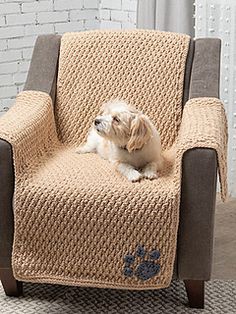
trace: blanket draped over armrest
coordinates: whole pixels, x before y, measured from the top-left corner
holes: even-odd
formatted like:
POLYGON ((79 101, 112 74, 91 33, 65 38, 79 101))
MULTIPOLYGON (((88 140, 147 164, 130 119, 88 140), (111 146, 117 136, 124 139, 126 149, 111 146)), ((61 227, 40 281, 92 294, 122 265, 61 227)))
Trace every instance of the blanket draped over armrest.
MULTIPOLYGON (((12 259, 13 272, 16 280, 88 286, 130 289, 154 289, 168 287, 172 277, 176 248, 181 188, 181 167, 183 154, 188 150, 198 147, 213 148, 217 152, 222 198, 225 199, 227 193, 226 174, 227 129, 224 108, 219 99, 209 98, 192 99, 186 104, 181 115, 182 109, 181 105, 182 93, 173 94, 173 106, 180 109, 174 119, 170 119, 170 114, 165 115, 165 109, 152 108, 149 113, 162 117, 160 124, 163 146, 166 151, 175 152, 174 161, 166 160, 164 169, 160 172, 157 180, 143 180, 137 183, 132 183, 117 173, 109 162, 94 154, 79 155, 75 153, 75 125, 78 129, 78 139, 83 140, 91 122, 91 116, 95 117, 101 99, 94 104, 80 103, 83 107, 89 122, 85 125, 76 112, 65 119, 61 111, 68 117, 67 112, 63 109, 59 112, 62 105, 61 94, 65 94, 63 77, 59 71, 58 92, 59 96, 56 107, 56 120, 50 97, 45 93, 33 91, 26 91, 19 94, 14 105, 0 120, 0 137, 10 143, 13 149, 15 180, 14 205, 14 219, 15 223, 12 259), (65 125, 69 122, 72 129, 71 142, 66 136, 68 129, 61 128, 60 120, 65 125), (174 139, 164 139, 165 135, 169 137, 171 132, 174 139)), ((179 40, 183 43, 181 60, 173 64, 170 71, 175 73, 179 81, 174 86, 183 86, 184 67, 189 39, 183 35, 179 40)), ((72 99, 87 94, 76 91, 68 101, 69 109, 77 104, 72 99)), ((83 77, 83 88, 87 88, 92 98, 91 83, 87 87, 83 77)), ((152 62, 156 52, 149 47, 149 52, 153 54, 149 61, 152 62)), ((152 97, 159 94, 152 85, 152 97)), ((80 57, 83 67, 86 62, 81 52, 80 57)), ((162 32, 157 43, 165 44, 166 40, 162 42, 162 32)), ((114 68, 106 67, 107 71, 116 71, 118 65, 114 68)), ((77 54, 69 54, 68 59, 73 59, 77 54)), ((89 45, 90 52, 98 46, 89 45)), ((98 75, 96 71, 91 71, 89 75, 98 75)), ((65 72, 66 66, 62 61, 61 66, 65 72)), ((109 73, 104 79, 110 82, 109 73)), ((67 85, 69 94, 72 86, 67 85)), ((153 43, 157 34, 153 33, 153 43)), ((142 110, 142 100, 138 106, 142 110)), ((159 59, 155 58, 154 67, 159 59)), ((147 37, 145 32, 142 41, 147 37)), ((120 45, 119 52, 124 48, 120 45)), ((98 45, 104 42, 99 40, 98 45)))

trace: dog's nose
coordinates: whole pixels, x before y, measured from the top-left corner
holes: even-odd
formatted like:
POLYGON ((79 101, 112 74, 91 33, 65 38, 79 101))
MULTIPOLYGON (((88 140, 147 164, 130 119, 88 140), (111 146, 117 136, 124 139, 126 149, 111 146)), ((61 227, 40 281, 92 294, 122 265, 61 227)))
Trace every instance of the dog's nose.
POLYGON ((94 122, 95 125, 97 125, 101 123, 101 120, 97 118, 96 118, 94 122))

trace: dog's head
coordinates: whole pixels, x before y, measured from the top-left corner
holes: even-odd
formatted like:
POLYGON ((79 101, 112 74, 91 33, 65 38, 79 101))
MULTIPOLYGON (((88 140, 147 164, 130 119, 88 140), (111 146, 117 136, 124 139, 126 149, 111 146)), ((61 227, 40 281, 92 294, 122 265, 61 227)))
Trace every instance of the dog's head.
POLYGON ((106 103, 102 106, 101 115, 97 116, 94 122, 94 127, 98 133, 98 134, 111 141, 115 144, 120 147, 126 148, 130 152, 135 150, 140 149, 146 144, 152 135, 152 131, 150 123, 147 117, 143 114, 139 112, 134 108, 129 106, 126 102, 117 100, 110 102, 106 103))

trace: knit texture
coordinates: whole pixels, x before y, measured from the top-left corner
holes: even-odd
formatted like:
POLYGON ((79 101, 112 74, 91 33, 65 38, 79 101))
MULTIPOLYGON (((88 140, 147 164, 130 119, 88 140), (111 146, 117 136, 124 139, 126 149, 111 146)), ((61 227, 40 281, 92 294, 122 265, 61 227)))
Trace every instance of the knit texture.
POLYGON ((94 118, 98 113, 103 102, 116 98, 125 100, 149 116, 157 127, 160 133, 163 147, 170 148, 178 131, 182 109, 182 101, 185 65, 190 39, 187 35, 154 31, 133 30, 131 31, 93 31, 77 33, 68 33, 62 37, 59 66, 56 111, 56 118, 59 137, 62 142, 76 145, 84 141, 94 118))
MULTIPOLYGON (((167 34, 167 40, 163 33, 149 32, 154 35, 149 38, 159 54, 159 42, 177 42, 179 62, 169 72, 169 51, 166 44, 165 62, 167 76, 174 71, 178 78, 173 86, 172 81, 162 73, 162 77, 169 86, 174 101, 169 101, 169 93, 159 99, 155 84, 151 95, 156 95, 152 101, 145 91, 141 94, 141 86, 137 94, 138 102, 133 94, 137 90, 129 90, 132 96, 114 95, 127 99, 150 116, 156 125, 161 131, 164 148, 176 151, 176 158, 173 164, 167 161, 157 180, 143 180, 138 183, 132 183, 117 173, 109 162, 94 154, 77 155, 73 147, 85 139, 88 127, 99 109, 98 100, 105 100, 109 91, 105 85, 102 92, 97 89, 97 81, 91 83, 89 79, 95 69, 90 72, 90 63, 82 70, 88 74, 80 82, 83 86, 79 87, 80 76, 73 73, 81 68, 71 69, 77 61, 71 62, 66 60, 65 48, 68 60, 78 55, 83 58, 84 48, 77 43, 84 44, 82 38, 101 36, 100 32, 93 32, 86 35, 69 34, 63 38, 59 77, 59 88, 56 109, 56 123, 50 97, 45 93, 33 91, 26 91, 19 94, 14 105, 0 120, 0 137, 11 143, 13 150, 15 177, 14 209, 15 231, 12 261, 14 275, 18 280, 88 286, 133 289, 154 289, 167 287, 171 281, 176 250, 181 184, 181 168, 182 156, 186 150, 196 147, 209 147, 216 150, 220 172, 222 191, 222 198, 226 197, 226 157, 227 137, 226 120, 223 106, 217 98, 202 98, 190 100, 183 109, 181 103, 183 84, 183 75, 188 45, 188 41, 184 35, 167 34), (70 75, 62 71, 66 66, 70 75), (95 103, 90 102, 90 96, 95 103), (80 91, 85 99, 81 98, 80 91), (103 97, 98 93, 104 93, 103 97)), ((120 33, 120 38, 127 36, 126 49, 132 49, 133 59, 138 59, 141 51, 133 52, 133 37, 139 38, 137 31, 120 33)), ((114 50, 117 44, 116 37, 118 32, 108 32, 107 44, 114 50)), ((153 49, 151 58, 146 61, 152 67, 155 54, 153 49)), ((140 33, 146 47, 145 35, 150 36, 148 31, 140 33)), ((122 53, 117 66, 122 73, 122 53)), ((106 68, 110 69, 115 59, 111 59, 106 68)), ((103 71, 97 68, 97 72, 101 71, 102 84, 104 84, 103 71)), ((145 80, 151 82, 154 71, 145 80)), ((127 69, 127 77, 131 79, 130 69, 127 69)), ((120 83, 115 89, 123 88, 120 83)), ((114 76, 111 80, 116 83, 114 76)))

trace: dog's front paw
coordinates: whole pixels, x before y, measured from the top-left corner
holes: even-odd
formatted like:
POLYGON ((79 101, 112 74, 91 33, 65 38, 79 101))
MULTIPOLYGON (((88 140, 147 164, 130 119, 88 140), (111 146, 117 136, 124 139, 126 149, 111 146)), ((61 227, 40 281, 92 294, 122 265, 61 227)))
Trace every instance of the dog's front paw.
POLYGON ((157 164, 153 162, 148 164, 147 164, 142 171, 143 177, 148 179, 150 180, 157 179, 158 175, 157 174, 157 164))
POLYGON ((84 154, 89 152, 89 151, 86 146, 80 146, 76 148, 75 152, 78 154, 84 154))
POLYGON ((136 182, 140 180, 141 180, 142 176, 142 174, 136 170, 131 170, 133 171, 129 171, 129 173, 127 175, 128 180, 132 182, 136 182))
POLYGON ((157 179, 158 177, 157 173, 151 170, 147 170, 143 172, 143 177, 148 179, 150 180, 157 179))

